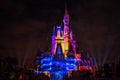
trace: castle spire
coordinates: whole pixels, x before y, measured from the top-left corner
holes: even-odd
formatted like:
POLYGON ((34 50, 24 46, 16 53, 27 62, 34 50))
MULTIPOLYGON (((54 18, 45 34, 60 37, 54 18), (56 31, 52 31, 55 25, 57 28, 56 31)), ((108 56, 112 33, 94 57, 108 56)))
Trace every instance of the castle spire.
POLYGON ((68 14, 67 3, 65 1, 65 14, 68 14))
POLYGON ((69 26, 69 20, 70 22, 69 17, 67 6, 67 3, 65 1, 65 11, 63 20, 64 26, 69 26))

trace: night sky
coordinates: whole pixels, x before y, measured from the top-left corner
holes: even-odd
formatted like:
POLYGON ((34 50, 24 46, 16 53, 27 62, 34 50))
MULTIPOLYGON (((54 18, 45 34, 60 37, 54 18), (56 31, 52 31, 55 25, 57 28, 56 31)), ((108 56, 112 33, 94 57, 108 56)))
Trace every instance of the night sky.
MULTIPOLYGON (((39 47, 42 51, 43 51, 51 45, 51 35, 53 26, 61 25, 62 20, 64 15, 64 8, 65 0, 0 0, 0 58, 4 58, 9 56, 12 57, 16 57, 17 59, 19 64, 25 64, 29 66, 32 66, 39 47)), ((107 62, 112 62, 116 60, 117 60, 118 56, 120 56, 120 6, 118 0, 67 0, 68 8, 71 20, 71 25, 73 30, 74 38, 76 39, 78 48, 79 48, 79 51, 82 51, 83 49, 87 49, 94 58, 95 62, 99 65, 104 63, 104 61, 107 62)))

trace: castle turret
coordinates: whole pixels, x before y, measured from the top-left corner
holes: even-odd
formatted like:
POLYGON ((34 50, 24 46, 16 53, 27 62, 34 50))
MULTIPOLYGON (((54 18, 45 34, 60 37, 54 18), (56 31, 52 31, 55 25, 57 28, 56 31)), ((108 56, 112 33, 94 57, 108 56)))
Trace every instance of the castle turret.
POLYGON ((56 45, 55 41, 56 43, 55 38, 55 27, 53 27, 52 38, 52 52, 54 55, 55 51, 55 46, 56 45))

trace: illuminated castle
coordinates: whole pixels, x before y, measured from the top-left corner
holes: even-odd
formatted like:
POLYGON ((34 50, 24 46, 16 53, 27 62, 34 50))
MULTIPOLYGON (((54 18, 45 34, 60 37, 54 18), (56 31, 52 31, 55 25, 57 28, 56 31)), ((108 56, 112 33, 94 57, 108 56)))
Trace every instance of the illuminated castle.
POLYGON ((90 56, 88 55, 90 54, 87 54, 85 59, 83 59, 81 58, 81 54, 76 51, 76 42, 73 38, 72 30, 69 24, 70 24, 70 20, 69 16, 70 17, 68 13, 66 6, 65 8, 65 12, 63 20, 62 24, 63 23, 64 25, 63 26, 59 26, 53 27, 52 38, 52 47, 50 52, 43 52, 39 51, 38 53, 39 53, 36 58, 36 63, 35 61, 36 66, 35 73, 37 74, 46 73, 46 72, 50 74, 51 80, 62 80, 64 76, 68 74, 71 70, 81 70, 85 69, 86 70, 90 70, 92 71, 93 62, 90 56))

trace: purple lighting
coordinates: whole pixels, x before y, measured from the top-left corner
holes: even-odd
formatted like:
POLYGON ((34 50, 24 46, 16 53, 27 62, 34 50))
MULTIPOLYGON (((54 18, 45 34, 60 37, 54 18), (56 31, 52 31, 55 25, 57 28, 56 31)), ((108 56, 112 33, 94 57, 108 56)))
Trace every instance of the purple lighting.
MULTIPOLYGON (((88 70, 92 72, 93 72, 93 67, 94 65, 92 57, 90 56, 88 52, 87 53, 84 57, 83 54, 79 53, 79 51, 77 49, 78 46, 76 46, 76 40, 74 39, 73 38, 72 30, 69 24, 70 24, 69 16, 66 6, 65 8, 65 12, 63 20, 63 24, 65 25, 61 25, 59 26, 53 27, 52 38, 52 49, 51 47, 52 50, 47 51, 49 52, 41 52, 40 51, 39 56, 36 57, 36 66, 40 65, 40 66, 37 72, 39 73, 43 72, 42 73, 46 72, 46 71, 50 73, 51 80, 63 80, 64 76, 68 74, 70 71, 75 70, 88 70)), ((36 73, 36 70, 35 71, 36 73)))

